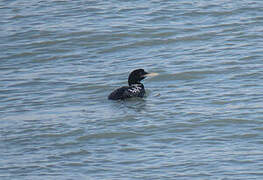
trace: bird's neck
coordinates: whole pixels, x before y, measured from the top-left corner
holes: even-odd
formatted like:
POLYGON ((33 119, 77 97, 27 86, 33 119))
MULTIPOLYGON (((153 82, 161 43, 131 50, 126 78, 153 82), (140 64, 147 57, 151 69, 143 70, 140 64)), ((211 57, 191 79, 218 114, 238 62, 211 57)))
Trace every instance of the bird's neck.
POLYGON ((141 83, 139 81, 138 83, 134 83, 130 84, 129 82, 129 86, 143 87, 145 86, 141 83))
POLYGON ((130 78, 128 82, 129 86, 131 86, 137 84, 141 84, 140 81, 136 81, 131 79, 130 78))

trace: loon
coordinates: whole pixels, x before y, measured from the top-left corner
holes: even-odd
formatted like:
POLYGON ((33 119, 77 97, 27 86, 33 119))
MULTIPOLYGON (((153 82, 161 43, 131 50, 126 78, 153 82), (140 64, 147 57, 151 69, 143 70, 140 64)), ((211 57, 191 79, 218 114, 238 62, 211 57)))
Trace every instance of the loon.
POLYGON ((142 98, 143 97, 145 93, 145 89, 143 84, 140 81, 147 77, 148 76, 155 76, 159 74, 157 73, 149 73, 147 72, 143 69, 136 69, 129 74, 128 81, 128 85, 130 86, 124 86, 117 89, 112 92, 108 97, 109 100, 123 100, 134 97, 138 97, 142 98))

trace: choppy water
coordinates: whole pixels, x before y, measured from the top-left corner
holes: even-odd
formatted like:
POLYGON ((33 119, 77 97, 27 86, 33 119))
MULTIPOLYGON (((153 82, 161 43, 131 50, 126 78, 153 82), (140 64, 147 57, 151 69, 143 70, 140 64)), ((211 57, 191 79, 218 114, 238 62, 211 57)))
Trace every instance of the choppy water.
POLYGON ((263 179, 263 63, 263 1, 259 0, 183 1, 120 1, 116 0, 106 1, 48 1, 2 0, 0 4, 0 124, 0 179, 154 179, 263 179), (127 83, 128 72, 137 68, 143 68, 150 72, 159 72, 160 76, 144 80, 144 84, 147 90, 147 96, 142 100, 135 99, 123 102, 115 102, 107 100, 107 95, 114 89, 127 83))

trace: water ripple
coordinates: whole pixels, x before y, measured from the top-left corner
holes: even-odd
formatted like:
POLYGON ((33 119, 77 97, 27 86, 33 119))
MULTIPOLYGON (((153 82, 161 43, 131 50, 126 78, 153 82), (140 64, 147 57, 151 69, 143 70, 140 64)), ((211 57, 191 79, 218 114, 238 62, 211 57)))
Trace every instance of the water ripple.
POLYGON ((226 1, 140 1, 52 1, 48 2, 36 0, 28 1, 0 1, 1 16, 0 71, 0 153, 1 157, 0 168, 1 179, 95 179, 229 179, 260 179, 262 175, 262 106, 262 30, 262 2, 258 0, 226 1), (143 99, 112 102, 107 100, 108 94, 114 89, 127 84, 128 73, 135 68, 144 68, 150 72, 159 72, 159 76, 144 80, 147 96, 143 99))

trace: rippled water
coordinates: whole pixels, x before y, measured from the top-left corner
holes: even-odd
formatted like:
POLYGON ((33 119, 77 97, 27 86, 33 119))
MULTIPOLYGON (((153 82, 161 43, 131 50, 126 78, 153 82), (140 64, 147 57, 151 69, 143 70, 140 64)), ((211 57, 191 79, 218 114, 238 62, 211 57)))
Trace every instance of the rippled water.
POLYGON ((2 0, 0 4, 0 78, 0 179, 162 179, 263 179, 263 60, 262 56, 263 46, 263 1, 257 0, 183 1, 121 1, 117 0, 105 1, 48 1, 2 0), (144 80, 147 96, 143 99, 134 99, 122 102, 108 101, 106 96, 116 88, 126 84, 129 72, 137 68, 143 68, 150 72, 158 72, 159 76, 144 80))

